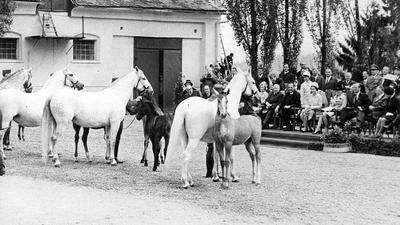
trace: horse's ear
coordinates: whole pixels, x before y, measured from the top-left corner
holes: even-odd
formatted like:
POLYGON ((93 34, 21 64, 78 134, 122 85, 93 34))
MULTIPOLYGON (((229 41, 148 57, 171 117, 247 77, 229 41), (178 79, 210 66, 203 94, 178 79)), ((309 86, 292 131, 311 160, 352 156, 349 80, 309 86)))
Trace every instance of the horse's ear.
POLYGON ((135 69, 138 73, 139 69, 136 65, 134 69, 135 69))

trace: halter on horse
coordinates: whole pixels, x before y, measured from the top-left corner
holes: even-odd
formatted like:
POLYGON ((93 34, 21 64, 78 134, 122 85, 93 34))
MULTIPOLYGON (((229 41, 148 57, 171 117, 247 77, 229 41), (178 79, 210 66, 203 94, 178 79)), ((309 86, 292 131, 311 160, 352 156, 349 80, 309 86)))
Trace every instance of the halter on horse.
POLYGON ((54 148, 58 139, 68 125, 70 121, 80 126, 90 128, 96 128, 105 127, 105 137, 107 150, 106 153, 106 162, 116 166, 117 163, 114 157, 116 135, 121 122, 124 118, 126 105, 131 95, 133 87, 140 91, 144 89, 152 90, 149 82, 141 70, 136 67, 133 71, 117 80, 109 87, 103 90, 95 92, 79 92, 65 89, 60 91, 53 95, 51 99, 46 104, 43 112, 42 127, 42 156, 45 161, 49 152, 53 152, 55 162, 54 166, 59 167, 60 163, 58 155, 58 150, 54 148))
MULTIPOLYGON (((183 151, 183 161, 182 171, 183 189, 193 185, 193 181, 188 169, 192 151, 194 151, 198 145, 200 141, 210 143, 214 142, 213 135, 213 128, 215 124, 215 116, 217 112, 217 101, 209 101, 205 99, 197 97, 191 97, 181 102, 177 107, 171 129, 171 136, 168 148, 169 157, 167 159, 167 165, 174 158, 173 155, 178 151, 183 151)), ((251 92, 257 93, 258 91, 253 78, 249 74, 239 71, 232 79, 227 86, 225 90, 229 90, 227 107, 229 114, 234 118, 239 118, 239 114, 238 109, 240 100, 242 93, 251 94, 251 92)))

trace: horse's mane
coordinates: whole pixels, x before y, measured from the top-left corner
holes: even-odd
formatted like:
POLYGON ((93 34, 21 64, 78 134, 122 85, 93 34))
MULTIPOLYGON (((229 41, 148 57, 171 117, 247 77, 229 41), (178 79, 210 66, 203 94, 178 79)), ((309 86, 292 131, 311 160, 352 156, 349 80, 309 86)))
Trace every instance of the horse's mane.
POLYGON ((2 81, 1 79, 0 81, 0 85, 8 81, 13 79, 23 71, 23 69, 20 69, 18 70, 13 73, 6 75, 8 76, 3 77, 2 81))
POLYGON ((156 102, 155 97, 154 95, 146 95, 144 96, 143 96, 146 101, 151 107, 158 116, 164 115, 163 111, 161 109, 156 102))

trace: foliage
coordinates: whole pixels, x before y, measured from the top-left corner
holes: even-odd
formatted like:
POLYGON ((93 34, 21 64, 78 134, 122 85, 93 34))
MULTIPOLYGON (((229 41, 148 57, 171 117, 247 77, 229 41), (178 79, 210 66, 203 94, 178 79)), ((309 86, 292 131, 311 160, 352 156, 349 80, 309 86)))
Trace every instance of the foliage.
POLYGON ((177 82, 175 84, 174 91, 174 101, 176 107, 182 100, 183 92, 184 91, 183 87, 182 74, 179 74, 177 78, 177 82))
MULTIPOLYGON (((340 43, 340 49, 337 53, 336 59, 338 63, 344 67, 344 69, 361 71, 363 69, 369 68, 371 64, 376 64, 380 67, 387 65, 393 67, 399 63, 396 53, 399 48, 400 31, 399 16, 400 5, 399 1, 385 0, 386 6, 382 7, 378 4, 374 2, 368 6, 365 14, 361 18, 360 27, 359 29, 360 35, 350 31, 348 37, 346 37, 345 43, 340 43)), ((344 17, 345 21, 350 19, 344 17)))
POLYGON ((301 46, 303 42, 303 31, 302 26, 306 8, 307 4, 307 0, 279 0, 280 2, 278 6, 278 14, 276 18, 276 21, 278 29, 278 38, 281 44, 282 44, 283 52, 284 63, 287 63, 291 69, 296 67, 299 54, 300 54, 301 46))
MULTIPOLYGON (((264 39, 264 35, 274 30, 270 22, 273 9, 270 9, 273 4, 274 0, 226 0, 225 5, 227 9, 227 17, 231 24, 238 44, 242 46, 249 57, 252 75, 257 81, 258 77, 257 74, 258 70, 258 60, 259 46, 264 39)), ((265 51, 265 59, 268 63, 271 57, 270 51, 265 51)), ((266 39, 266 44, 273 42, 272 36, 266 39)))
POLYGON ((334 48, 336 40, 335 36, 340 26, 340 20, 339 13, 343 5, 343 0, 311 0, 307 7, 306 12, 306 23, 310 31, 314 44, 318 48, 317 52, 319 56, 321 64, 321 75, 325 76, 325 66, 334 67, 334 48))
POLYGON ((348 138, 346 134, 343 132, 341 128, 337 127, 336 127, 333 129, 328 131, 328 132, 321 135, 321 140, 325 142, 326 143, 346 143, 348 138))
POLYGON ((277 45, 278 38, 277 37, 277 25, 274 18, 277 18, 278 11, 276 5, 278 4, 278 0, 268 0, 263 2, 263 7, 265 12, 264 17, 265 22, 266 20, 265 29, 264 27, 265 33, 263 39, 261 52, 262 64, 263 74, 267 76, 270 71, 275 54, 275 50, 277 45))
POLYGON ((351 134, 348 139, 352 146, 352 151, 358 153, 362 153, 379 155, 386 156, 395 156, 400 157, 400 139, 393 139, 389 141, 387 141, 380 139, 374 139, 361 137, 357 135, 351 134))
POLYGON ((324 146, 322 142, 311 142, 310 144, 309 142, 308 149, 309 150, 322 151, 324 146))
POLYGON ((0 3, 0 37, 4 35, 4 33, 8 31, 13 20, 12 18, 12 14, 15 8, 15 4, 13 0, 1 0, 0 3))

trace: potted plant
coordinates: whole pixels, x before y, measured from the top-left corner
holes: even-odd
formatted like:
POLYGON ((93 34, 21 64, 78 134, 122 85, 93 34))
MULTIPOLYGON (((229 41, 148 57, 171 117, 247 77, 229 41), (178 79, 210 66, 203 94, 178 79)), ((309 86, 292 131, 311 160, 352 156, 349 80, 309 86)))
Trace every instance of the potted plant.
POLYGON ((324 143, 323 151, 328 152, 347 152, 351 151, 351 145, 349 144, 347 135, 343 132, 343 130, 338 127, 334 127, 334 129, 327 132, 322 135, 321 138, 324 143))

